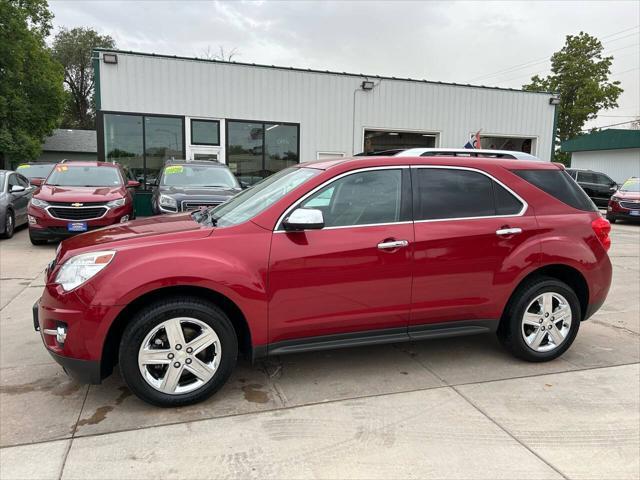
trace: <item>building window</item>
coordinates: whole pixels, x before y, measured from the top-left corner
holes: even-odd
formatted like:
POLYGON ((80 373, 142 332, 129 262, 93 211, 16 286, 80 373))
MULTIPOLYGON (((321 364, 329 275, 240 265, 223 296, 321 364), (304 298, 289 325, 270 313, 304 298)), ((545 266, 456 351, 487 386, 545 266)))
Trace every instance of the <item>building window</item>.
POLYGON ((252 184, 276 172, 299 162, 299 124, 294 124, 236 121, 227 121, 227 146, 226 150, 227 164, 242 182, 246 184, 252 184))
POLYGON ((203 120, 191 119, 191 145, 197 145, 220 146, 220 126, 219 121, 211 120, 203 120))
POLYGON ((437 133, 419 132, 395 131, 371 130, 365 130, 364 135, 364 140, 363 153, 368 154, 393 150, 397 150, 415 148, 432 148, 436 146, 437 133))
POLYGON ((104 140, 104 160, 120 163, 129 178, 134 178, 140 182, 145 189, 150 189, 154 184, 158 174, 165 161, 171 158, 185 159, 184 134, 184 121, 183 117, 167 116, 104 113, 103 118, 104 140))

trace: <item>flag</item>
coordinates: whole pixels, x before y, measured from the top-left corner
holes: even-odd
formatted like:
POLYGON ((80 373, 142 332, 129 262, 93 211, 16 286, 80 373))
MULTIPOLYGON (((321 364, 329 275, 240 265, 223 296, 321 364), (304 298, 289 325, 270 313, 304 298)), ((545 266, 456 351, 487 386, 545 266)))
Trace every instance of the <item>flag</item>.
POLYGON ((482 148, 481 143, 480 130, 478 130, 475 134, 471 134, 468 141, 466 143, 463 148, 468 149, 480 149, 482 148))

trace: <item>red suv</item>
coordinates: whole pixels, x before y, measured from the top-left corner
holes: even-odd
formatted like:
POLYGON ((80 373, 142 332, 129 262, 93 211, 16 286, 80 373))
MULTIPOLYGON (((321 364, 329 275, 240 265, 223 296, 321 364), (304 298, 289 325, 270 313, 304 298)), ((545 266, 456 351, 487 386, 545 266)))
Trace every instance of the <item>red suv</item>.
POLYGON ((64 241, 48 268, 45 291, 34 308, 34 322, 48 351, 71 375, 85 382, 98 383, 118 364, 125 382, 138 397, 157 406, 176 406, 202 401, 220 388, 229 377, 239 351, 253 359, 266 355, 494 332, 514 355, 533 362, 555 359, 570 347, 582 321, 590 317, 605 301, 613 274, 608 256, 610 226, 581 189, 561 167, 548 163, 518 160, 438 157, 362 157, 303 164, 278 172, 221 205, 211 209, 149 218, 84 234, 64 241))
POLYGON ((100 162, 65 162, 56 165, 33 197, 28 208, 29 237, 34 245, 46 244, 48 240, 56 240, 93 229, 127 221, 133 217, 133 195, 129 189, 139 186, 137 181, 127 181, 120 167, 116 164, 100 162))

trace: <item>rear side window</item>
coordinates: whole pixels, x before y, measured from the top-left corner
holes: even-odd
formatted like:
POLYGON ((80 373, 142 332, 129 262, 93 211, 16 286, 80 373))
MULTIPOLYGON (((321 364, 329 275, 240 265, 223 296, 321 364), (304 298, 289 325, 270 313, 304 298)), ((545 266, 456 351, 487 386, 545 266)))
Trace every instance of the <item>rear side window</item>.
POLYGON ((516 170, 512 172, 560 201, 574 208, 585 211, 598 211, 594 204, 578 184, 563 170, 548 170, 516 170))
POLYGON ((443 168, 424 168, 415 170, 416 181, 414 214, 415 220, 427 220, 481 217, 500 215, 516 215, 523 209, 523 204, 509 192, 486 175, 473 171, 443 168))

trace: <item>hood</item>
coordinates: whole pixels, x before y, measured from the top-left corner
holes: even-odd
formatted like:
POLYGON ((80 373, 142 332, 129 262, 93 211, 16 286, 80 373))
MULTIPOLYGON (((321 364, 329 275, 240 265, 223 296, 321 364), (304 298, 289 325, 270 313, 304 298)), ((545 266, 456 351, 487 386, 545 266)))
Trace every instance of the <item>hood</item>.
POLYGON ((91 231, 72 237, 62 242, 61 255, 70 250, 81 249, 87 247, 95 247, 103 244, 115 242, 128 241, 127 243, 144 243, 156 237, 187 232, 200 232, 203 237, 211 233, 211 227, 204 227, 193 220, 190 213, 179 213, 181 214, 155 216, 120 224, 91 231))
POLYGON ((623 191, 619 190, 613 195, 615 196, 622 199, 629 200, 640 200, 640 192, 623 191))
POLYGON ((68 202, 105 202, 119 198, 121 198, 126 195, 126 190, 124 186, 106 187, 78 187, 54 186, 45 184, 40 186, 39 190, 34 197, 45 201, 68 202))

